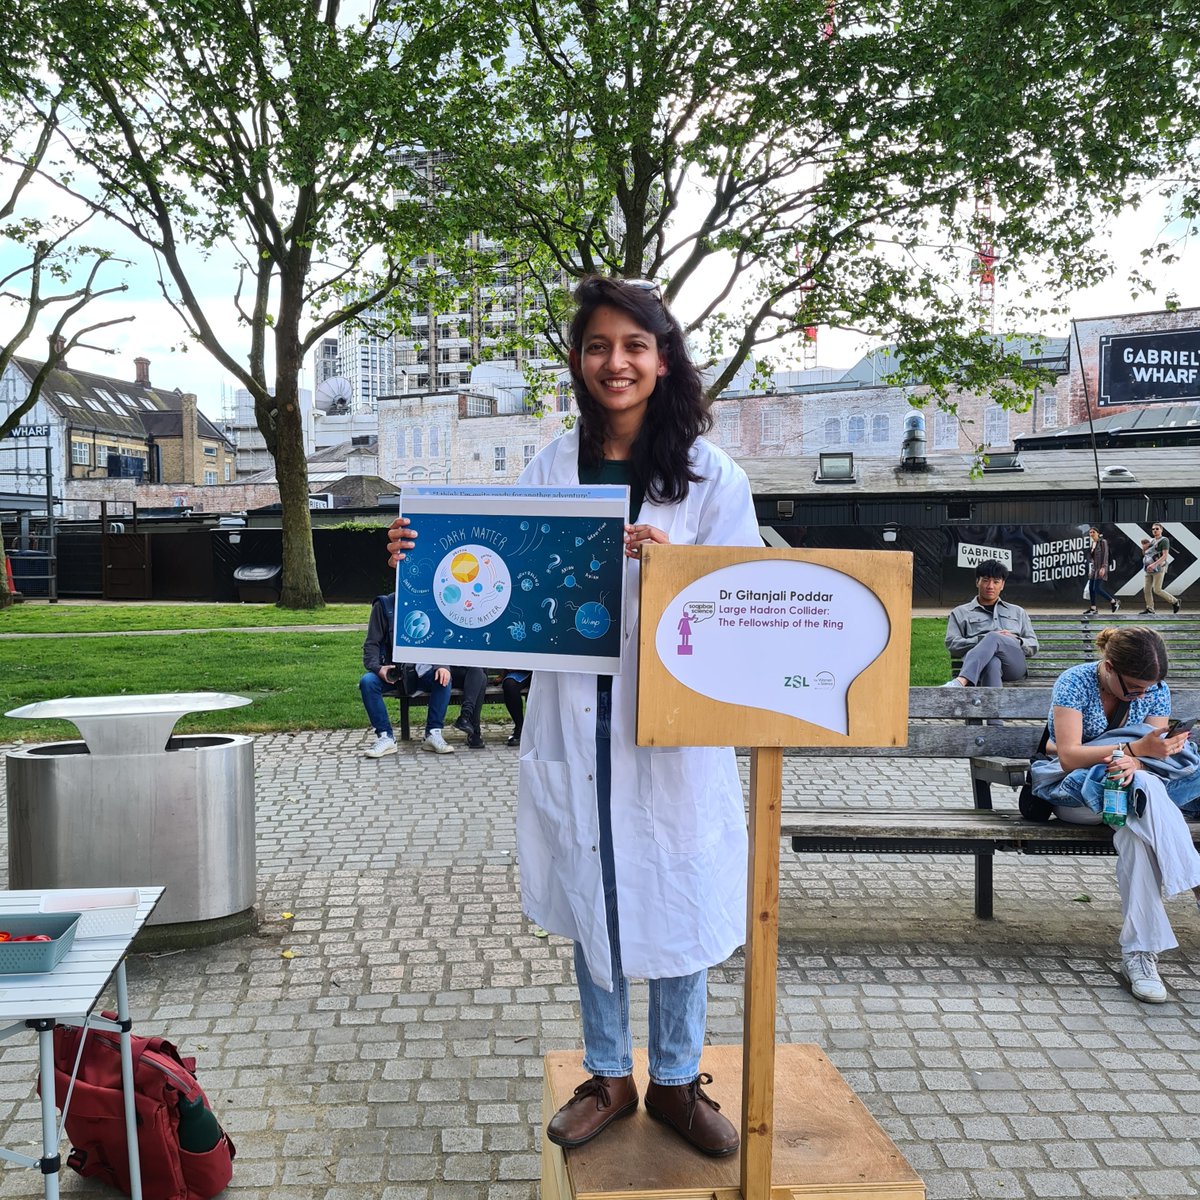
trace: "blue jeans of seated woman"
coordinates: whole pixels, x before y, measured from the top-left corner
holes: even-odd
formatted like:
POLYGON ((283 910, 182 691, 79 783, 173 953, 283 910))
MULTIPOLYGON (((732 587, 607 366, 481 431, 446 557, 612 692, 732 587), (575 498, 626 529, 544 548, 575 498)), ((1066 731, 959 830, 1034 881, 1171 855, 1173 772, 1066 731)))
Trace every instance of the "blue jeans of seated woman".
MULTIPOLYGON (((629 1010, 629 983, 622 971, 619 944, 619 922, 612 835, 610 734, 611 691, 597 690, 596 775, 600 840, 599 844, 614 988, 610 993, 594 984, 580 945, 574 947, 575 970, 580 998, 585 1048, 584 1069, 595 1076, 623 1077, 633 1070, 632 1043, 629 1010)), ((706 1022, 707 994, 707 970, 682 977, 649 980, 649 1072, 651 1080, 660 1085, 687 1084, 698 1077, 706 1022)))
MULTIPOLYGON (((1103 811, 1104 778, 1108 770, 1108 763, 1101 763, 1088 768, 1080 768, 1070 772, 1052 788, 1038 791, 1037 795, 1051 804, 1063 807, 1087 807, 1097 814, 1103 811)), ((1200 806, 1200 781, 1193 777, 1162 781, 1169 797, 1185 814, 1195 815, 1200 806)))

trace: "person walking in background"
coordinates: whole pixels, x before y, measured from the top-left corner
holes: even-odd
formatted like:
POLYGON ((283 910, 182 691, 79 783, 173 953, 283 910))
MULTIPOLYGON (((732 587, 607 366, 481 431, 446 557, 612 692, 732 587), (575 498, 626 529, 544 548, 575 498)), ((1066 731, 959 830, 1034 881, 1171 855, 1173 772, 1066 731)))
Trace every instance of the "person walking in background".
POLYGON ((1111 559, 1108 541, 1094 525, 1089 530, 1091 545, 1089 552, 1089 585, 1090 607, 1084 612, 1089 615, 1097 613, 1097 598, 1102 595, 1109 601, 1111 613, 1115 614, 1120 608, 1120 603, 1108 589, 1106 583, 1109 573, 1111 559))
POLYGON ((1151 526, 1151 548, 1153 556, 1145 568, 1145 576, 1143 590, 1145 606, 1141 615, 1155 615, 1154 597, 1159 597, 1171 605, 1173 613, 1179 613, 1182 603, 1174 596, 1165 590, 1165 581, 1170 558, 1170 542, 1164 533, 1163 526, 1157 522, 1151 526))
MULTIPOLYGON (((637 1107, 630 1018, 630 975, 649 980, 649 1086, 644 1099, 647 1111, 704 1154, 723 1157, 738 1150, 738 1132, 702 1088, 712 1077, 699 1071, 707 1016, 707 968, 727 958, 746 938, 747 837, 743 792, 732 748, 639 746, 635 740, 639 637, 637 602, 642 547, 649 544, 762 546, 747 475, 725 453, 702 437, 713 423, 682 329, 652 281, 590 278, 578 284, 568 363, 580 419, 534 458, 519 480, 526 485, 560 487, 614 483, 630 488, 630 513, 625 535, 630 607, 624 617, 623 672, 614 678, 579 672, 534 672, 522 735, 516 816, 523 910, 541 928, 572 939, 583 1027, 585 1080, 547 1125, 547 1138, 564 1147, 579 1147, 637 1107)), ((401 516, 388 532, 393 564, 415 546, 416 533, 401 516)))
POLYGON ((1038 642, 1027 613, 1022 607, 1001 600, 1008 572, 997 559, 980 562, 976 570, 977 597, 957 607, 949 614, 945 644, 952 659, 963 660, 958 674, 943 687, 970 686, 995 687, 1024 678, 1027 673, 1027 660, 1038 652, 1038 642))
POLYGON ((1055 681, 1047 727, 1047 759, 1036 759, 1031 766, 1034 796, 1048 803, 1059 820, 1077 824, 1100 824, 1106 775, 1118 776, 1130 790, 1127 822, 1113 831, 1123 923, 1120 935, 1122 969, 1136 998, 1152 1004, 1166 1001, 1167 993, 1158 973, 1158 954, 1178 946, 1161 897, 1191 890, 1200 902, 1200 860, 1181 808, 1200 800, 1200 758, 1190 754, 1167 776, 1161 764, 1184 751, 1189 733, 1166 734, 1172 699, 1165 679, 1168 667, 1167 650, 1159 633, 1145 627, 1105 628, 1094 641, 1101 659, 1068 668, 1055 681))

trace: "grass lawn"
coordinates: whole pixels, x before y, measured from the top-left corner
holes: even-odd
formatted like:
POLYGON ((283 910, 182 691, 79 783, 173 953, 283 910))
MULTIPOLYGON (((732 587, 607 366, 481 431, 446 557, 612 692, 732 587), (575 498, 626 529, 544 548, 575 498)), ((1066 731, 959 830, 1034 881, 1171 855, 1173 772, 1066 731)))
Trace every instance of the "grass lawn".
MULTIPOLYGON (((187 691, 225 691, 250 697, 254 703, 244 708, 185 717, 177 727, 180 732, 256 732, 367 727, 356 684, 361 673, 361 632, 289 632, 208 632, 186 635, 36 639, 0 639, 0 713, 27 703, 61 697, 187 691)), ((937 685, 948 679, 949 661, 942 643, 946 624, 939 618, 921 618, 913 623, 911 680, 914 685, 937 685)), ((63 721, 34 722, 0 717, 0 741, 77 739, 75 728, 63 721)), ((137 610, 152 620, 179 615, 182 622, 160 627, 189 627, 183 616, 206 609, 161 607, 137 610)), ((255 613, 254 625, 272 614, 295 615, 270 607, 227 606, 238 614, 255 613)), ((507 721, 502 705, 487 707, 484 721, 507 721)), ((367 606, 339 606, 359 613, 365 629, 367 606)), ((327 621, 332 607, 320 614, 327 621)))
POLYGON ((150 630, 242 628, 260 626, 299 626, 347 624, 366 626, 370 604, 331 604, 322 609, 300 611, 281 608, 271 604, 98 604, 94 605, 23 603, 0 611, 0 633, 113 632, 150 630))

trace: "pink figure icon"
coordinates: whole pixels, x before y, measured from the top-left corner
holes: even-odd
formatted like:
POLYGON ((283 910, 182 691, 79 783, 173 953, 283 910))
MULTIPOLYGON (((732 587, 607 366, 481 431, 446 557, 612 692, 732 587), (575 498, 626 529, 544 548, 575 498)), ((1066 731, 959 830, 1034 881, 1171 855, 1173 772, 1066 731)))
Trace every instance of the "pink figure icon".
POLYGON ((689 614, 685 611, 678 622, 678 630, 680 634, 680 642, 677 648, 677 655, 692 655, 692 647, 690 643, 691 621, 689 614))

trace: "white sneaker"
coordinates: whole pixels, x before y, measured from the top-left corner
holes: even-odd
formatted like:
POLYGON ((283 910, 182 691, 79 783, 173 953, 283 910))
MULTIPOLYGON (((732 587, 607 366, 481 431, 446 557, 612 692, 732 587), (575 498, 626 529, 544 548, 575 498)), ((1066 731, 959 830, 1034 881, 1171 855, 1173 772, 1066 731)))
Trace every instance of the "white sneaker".
POLYGON ((365 752, 366 757, 374 759, 397 753, 396 743, 392 734, 385 733, 378 735, 376 740, 372 747, 365 752))
POLYGON ((1157 966, 1158 955, 1154 953, 1136 951, 1122 956, 1122 972, 1130 983, 1134 997, 1146 1003, 1163 1003, 1168 999, 1168 993, 1159 976, 1157 966))
POLYGON ((425 750, 439 754, 451 754, 455 752, 454 748, 445 741, 441 728, 427 731, 422 744, 425 750))

